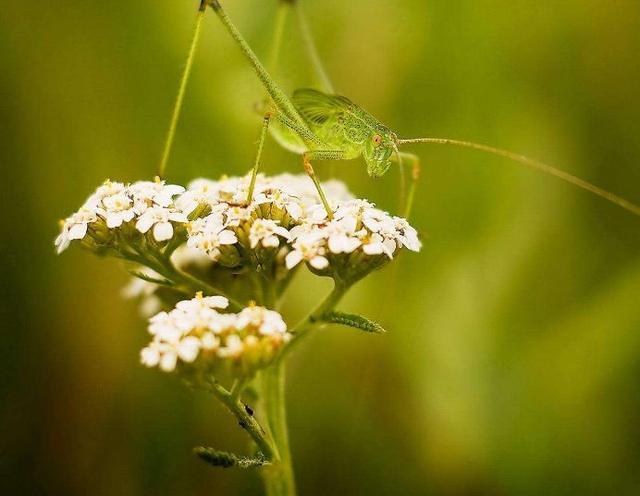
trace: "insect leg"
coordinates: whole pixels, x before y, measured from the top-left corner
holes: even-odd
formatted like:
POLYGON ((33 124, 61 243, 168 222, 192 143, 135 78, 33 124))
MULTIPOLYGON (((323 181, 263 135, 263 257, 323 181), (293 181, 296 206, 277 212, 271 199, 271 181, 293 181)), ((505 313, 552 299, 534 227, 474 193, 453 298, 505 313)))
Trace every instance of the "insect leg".
POLYGON ((319 181, 312 167, 311 160, 344 160, 344 152, 341 150, 311 150, 303 153, 303 163, 305 170, 314 183, 326 211, 329 219, 333 219, 333 212, 322 189, 319 181))
POLYGON ((182 106, 187 84, 191 71, 200 35, 202 23, 207 5, 206 0, 202 0, 197 14, 196 21, 188 54, 181 78, 179 87, 164 145, 161 159, 159 167, 159 176, 163 177, 165 173, 175 135, 175 133, 182 106))
POLYGON ((250 204, 252 200, 258 171, 265 140, 268 128, 270 123, 271 117, 271 113, 267 112, 264 117, 255 160, 248 192, 246 203, 250 204))
POLYGON ((231 37, 242 52, 252 67, 277 108, 281 113, 286 114, 289 119, 296 122, 301 127, 306 127, 306 123, 302 118, 291 101, 265 68, 251 48, 231 20, 222 6, 219 0, 203 0, 208 6, 212 8, 231 37))

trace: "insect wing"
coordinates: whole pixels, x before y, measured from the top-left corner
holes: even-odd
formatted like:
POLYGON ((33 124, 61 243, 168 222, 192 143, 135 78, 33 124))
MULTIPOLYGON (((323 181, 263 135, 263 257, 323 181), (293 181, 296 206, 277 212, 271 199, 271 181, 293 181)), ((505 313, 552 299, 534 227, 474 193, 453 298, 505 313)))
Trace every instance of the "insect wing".
POLYGON ((345 97, 336 95, 329 95, 313 89, 297 89, 293 95, 293 101, 294 105, 305 121, 318 125, 322 125, 342 114, 350 113, 353 105, 351 101, 345 97))

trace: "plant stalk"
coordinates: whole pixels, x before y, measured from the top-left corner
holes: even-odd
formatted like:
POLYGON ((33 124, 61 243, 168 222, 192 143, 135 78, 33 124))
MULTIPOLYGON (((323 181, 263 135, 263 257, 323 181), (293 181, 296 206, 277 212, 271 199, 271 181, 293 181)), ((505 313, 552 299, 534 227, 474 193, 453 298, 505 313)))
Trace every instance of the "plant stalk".
POLYGON ((296 489, 287 427, 285 393, 285 365, 280 360, 263 371, 261 375, 261 387, 263 398, 263 404, 267 419, 268 426, 279 455, 279 460, 264 468, 263 474, 267 496, 296 496, 296 489))

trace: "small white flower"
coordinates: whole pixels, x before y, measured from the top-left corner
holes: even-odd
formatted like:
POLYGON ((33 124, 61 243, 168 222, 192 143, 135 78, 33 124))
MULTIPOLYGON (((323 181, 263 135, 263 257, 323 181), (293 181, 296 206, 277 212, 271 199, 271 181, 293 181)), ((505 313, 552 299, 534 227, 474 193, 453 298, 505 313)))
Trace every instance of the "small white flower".
POLYGON ((285 261, 287 268, 291 269, 300 263, 301 261, 306 260, 314 269, 323 270, 329 266, 329 260, 325 257, 326 249, 324 245, 325 240, 322 232, 318 229, 306 230, 302 225, 300 229, 296 228, 292 229, 291 233, 295 240, 292 245, 293 251, 287 254, 285 261))
POLYGON ((166 372, 172 372, 176 368, 178 356, 177 352, 172 349, 165 352, 161 355, 159 365, 160 369, 166 372))
POLYGON ((125 192, 120 192, 116 194, 108 196, 102 199, 102 203, 104 210, 100 212, 105 218, 107 227, 111 229, 112 228, 120 227, 122 223, 131 221, 136 216, 133 206, 133 201, 125 192))
POLYGON ((289 231, 281 226, 275 221, 267 219, 256 219, 251 226, 249 236, 250 244, 251 248, 256 248, 260 244, 266 248, 275 248, 279 246, 280 242, 279 236, 286 240, 290 239, 289 231))
POLYGON ((180 269, 183 269, 190 266, 198 267, 200 269, 205 269, 211 265, 211 259, 201 250, 189 246, 185 244, 177 248, 171 255, 171 260, 176 267, 180 269))
POLYGON ((335 219, 327 224, 322 229, 323 236, 327 238, 328 246, 330 251, 335 254, 346 253, 351 253, 357 249, 361 244, 356 232, 357 218, 352 215, 348 215, 339 219, 335 219))
POLYGON ((216 350, 220 345, 220 339, 210 332, 207 332, 201 336, 200 341, 200 345, 203 350, 210 351, 216 350))
POLYGON ((237 335, 234 334, 227 337, 226 342, 224 347, 219 349, 218 353, 220 357, 224 357, 239 358, 242 354, 244 350, 244 344, 241 338, 237 335))
POLYGON ((140 181, 132 184, 129 189, 133 197, 140 205, 145 204, 151 206, 169 207, 173 202, 173 197, 185 192, 185 187, 178 185, 168 185, 163 181, 157 180, 155 181, 140 181))
POLYGON ((249 307, 244 308, 238 315, 236 322, 236 329, 242 329, 251 326, 257 329, 262 335, 278 334, 282 334, 286 332, 287 326, 279 313, 257 306, 249 307))
POLYGON ((158 365, 160 361, 161 356, 157 346, 153 346, 156 344, 151 342, 151 345, 142 349, 140 354, 141 358, 141 363, 148 367, 153 367, 158 365))
POLYGON ((194 248, 200 250, 208 255, 214 261, 220 257, 221 253, 220 248, 226 245, 232 245, 238 242, 236 234, 231 230, 225 228, 222 218, 218 213, 213 213, 202 219, 198 219, 192 222, 188 226, 188 239, 187 244, 190 248, 194 248))
POLYGON ((363 252, 369 256, 385 254, 392 260, 396 245, 395 241, 389 239, 384 239, 379 233, 373 233, 367 241, 362 244, 363 252))
POLYGON ((176 308, 186 313, 196 313, 208 309, 226 309, 229 305, 229 301, 226 297, 220 296, 210 296, 204 297, 200 293, 194 299, 181 301, 176 304, 176 308))
POLYGON ((193 336, 188 336, 180 341, 177 347, 177 354, 180 359, 185 362, 188 363, 194 362, 199 353, 201 344, 199 339, 193 336))
POLYGON ((148 209, 141 215, 136 223, 136 229, 143 234, 149 231, 153 226, 153 235, 157 242, 165 241, 172 238, 174 230, 171 222, 184 223, 188 223, 188 218, 184 213, 173 211, 167 208, 161 207, 153 207, 148 209))
POLYGON ((418 237, 417 231, 412 227, 409 224, 406 219, 398 217, 393 218, 395 224, 396 234, 396 239, 400 245, 405 247, 410 250, 416 252, 420 251, 422 245, 418 237))
POLYGON ((83 239, 87 233, 88 229, 88 225, 98 220, 96 213, 90 210, 84 208, 75 213, 65 220, 60 234, 56 239, 54 243, 57 248, 57 253, 63 252, 69 245, 71 241, 83 239))

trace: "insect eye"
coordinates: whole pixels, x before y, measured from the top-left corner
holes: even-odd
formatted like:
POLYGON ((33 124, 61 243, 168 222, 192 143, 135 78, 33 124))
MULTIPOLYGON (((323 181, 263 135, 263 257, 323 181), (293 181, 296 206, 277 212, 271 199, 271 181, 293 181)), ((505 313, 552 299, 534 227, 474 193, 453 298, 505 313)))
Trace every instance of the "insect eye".
POLYGON ((375 134, 373 137, 373 142, 376 146, 380 145, 382 141, 382 137, 378 134, 375 134))

